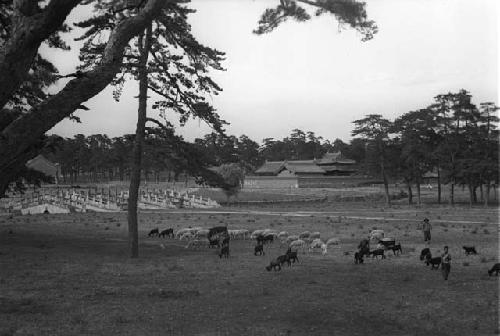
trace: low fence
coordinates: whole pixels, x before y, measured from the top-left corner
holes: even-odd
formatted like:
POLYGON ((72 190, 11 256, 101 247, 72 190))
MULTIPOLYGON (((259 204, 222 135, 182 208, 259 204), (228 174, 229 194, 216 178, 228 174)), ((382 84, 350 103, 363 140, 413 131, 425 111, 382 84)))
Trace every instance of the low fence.
MULTIPOLYGON (((88 210, 99 211, 115 211, 126 210, 128 206, 128 190, 120 190, 116 188, 42 188, 34 192, 23 195, 10 195, 10 197, 1 199, 0 203, 0 207, 7 211, 19 210, 31 208, 36 212, 39 205, 53 205, 65 209, 84 212, 88 210)), ((210 199, 183 192, 179 192, 174 190, 148 189, 141 189, 139 193, 138 202, 138 208, 143 209, 191 208, 210 208, 219 207, 218 203, 210 199)))

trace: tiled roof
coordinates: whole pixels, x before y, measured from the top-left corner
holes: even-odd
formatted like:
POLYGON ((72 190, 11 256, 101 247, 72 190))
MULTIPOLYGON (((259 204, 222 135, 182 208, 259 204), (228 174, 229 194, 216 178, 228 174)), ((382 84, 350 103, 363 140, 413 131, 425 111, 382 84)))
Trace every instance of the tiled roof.
POLYGON ((268 161, 263 164, 259 169, 254 172, 257 174, 278 174, 282 167, 283 167, 284 163, 283 161, 268 161))
POLYGON ((314 173, 323 174, 326 172, 325 171, 311 161, 310 163, 304 163, 296 161, 290 161, 285 163, 285 167, 291 171, 295 173, 314 173))

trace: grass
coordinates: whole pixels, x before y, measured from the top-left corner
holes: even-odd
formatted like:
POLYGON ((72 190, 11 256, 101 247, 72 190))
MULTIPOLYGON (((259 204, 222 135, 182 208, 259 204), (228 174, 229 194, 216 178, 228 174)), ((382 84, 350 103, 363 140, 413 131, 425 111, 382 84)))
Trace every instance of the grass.
POLYGON ((140 259, 128 259, 126 213, 101 213, 0 217, 0 335, 111 335, 347 335, 366 335, 367 330, 374 335, 488 335, 498 328, 498 277, 488 277, 487 271, 496 260, 498 251, 497 235, 463 235, 461 224, 447 231, 433 230, 431 249, 436 256, 444 245, 449 245, 453 263, 449 281, 444 282, 439 271, 432 271, 418 260, 419 252, 425 245, 416 226, 424 216, 434 220, 439 213, 447 221, 462 221, 473 229, 480 227, 498 234, 498 221, 477 222, 478 212, 490 211, 490 218, 498 218, 496 209, 438 208, 411 209, 403 207, 381 211, 369 204, 345 203, 338 206, 322 204, 320 209, 284 206, 271 213, 193 213, 186 211, 140 213, 140 259), (265 247, 266 256, 253 256, 253 242, 239 240, 231 242, 231 258, 221 260, 214 249, 187 250, 185 241, 145 237, 151 228, 200 226, 207 227, 220 225, 221 220, 232 228, 260 229, 275 226, 294 235, 304 231, 319 231, 324 239, 334 236, 340 238, 342 245, 330 248, 326 256, 316 253, 299 254, 300 262, 279 272, 267 272, 264 268, 271 259, 283 253, 285 248, 276 243, 265 247), (389 231, 403 246, 402 256, 387 255, 385 260, 366 259, 363 265, 354 265, 352 256, 360 239, 365 237, 371 227, 389 231), (461 245, 475 245, 482 257, 465 257, 461 245), (291 211, 316 211, 313 216, 296 216, 291 211), (374 226, 373 218, 381 218, 374 226))

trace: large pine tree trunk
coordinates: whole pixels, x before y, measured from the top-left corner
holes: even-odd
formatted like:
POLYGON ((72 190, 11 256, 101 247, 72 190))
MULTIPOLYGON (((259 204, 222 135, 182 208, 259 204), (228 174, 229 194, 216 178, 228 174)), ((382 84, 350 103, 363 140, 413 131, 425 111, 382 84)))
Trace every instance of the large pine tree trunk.
POLYGON ((138 198, 141 175, 141 169, 142 149, 145 135, 145 131, 147 104, 148 77, 147 68, 147 62, 151 41, 151 25, 149 25, 144 38, 139 39, 139 44, 145 43, 141 48, 141 57, 139 65, 139 97, 138 118, 136 130, 135 139, 132 156, 132 167, 129 191, 128 208, 128 231, 130 254, 130 258, 137 258, 139 253, 138 248, 138 232, 137 209, 138 198))

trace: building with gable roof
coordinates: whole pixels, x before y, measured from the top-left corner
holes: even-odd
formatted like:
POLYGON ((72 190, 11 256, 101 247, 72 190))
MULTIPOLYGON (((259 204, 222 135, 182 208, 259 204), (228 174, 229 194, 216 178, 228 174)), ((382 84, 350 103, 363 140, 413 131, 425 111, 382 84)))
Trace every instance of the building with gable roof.
POLYGON ((245 179, 245 187, 250 188, 269 188, 273 189, 294 188, 321 188, 344 187, 352 187, 367 183, 373 180, 362 176, 357 176, 358 171, 356 162, 343 156, 340 152, 328 152, 321 159, 307 160, 266 161, 260 168, 256 170, 254 176, 247 176, 245 179))

